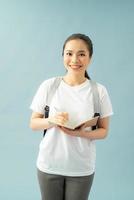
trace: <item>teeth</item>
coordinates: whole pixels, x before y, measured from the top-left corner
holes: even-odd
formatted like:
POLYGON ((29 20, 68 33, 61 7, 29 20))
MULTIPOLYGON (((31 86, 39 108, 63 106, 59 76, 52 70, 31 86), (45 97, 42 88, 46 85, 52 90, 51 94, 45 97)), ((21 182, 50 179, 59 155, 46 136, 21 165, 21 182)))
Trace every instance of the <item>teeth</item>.
POLYGON ((82 67, 79 65, 73 65, 69 67, 76 69, 82 67))

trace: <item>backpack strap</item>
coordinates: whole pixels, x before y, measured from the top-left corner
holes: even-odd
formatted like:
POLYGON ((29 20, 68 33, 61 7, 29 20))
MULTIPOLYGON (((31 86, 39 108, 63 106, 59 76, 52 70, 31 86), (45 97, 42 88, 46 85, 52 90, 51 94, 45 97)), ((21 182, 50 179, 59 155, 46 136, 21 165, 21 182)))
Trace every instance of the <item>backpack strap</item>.
MULTIPOLYGON (((99 116, 100 116, 100 102, 98 89, 97 84, 95 81, 91 80, 90 79, 91 83, 91 88, 93 97, 94 107, 94 117, 99 116)), ((94 126, 93 125, 92 130, 94 130, 98 127, 96 126, 94 126)))
POLYGON ((62 79, 62 77, 56 77, 52 83, 51 82, 51 86, 50 84, 47 91, 47 95, 46 104, 48 106, 50 106, 51 102, 52 99, 56 91, 59 86, 62 79))
MULTIPOLYGON (((49 111, 50 107, 49 107, 53 97, 56 91, 59 86, 62 79, 62 77, 56 77, 54 80, 54 81, 49 87, 47 91, 47 94, 46 105, 44 109, 45 111, 45 118, 48 118, 49 116, 49 111)), ((46 129, 45 128, 43 136, 45 136, 46 131, 48 130, 46 129)))
MULTIPOLYGON (((56 90, 59 86, 62 79, 62 77, 56 77, 54 81, 50 86, 48 89, 47 94, 47 104, 44 109, 45 111, 45 118, 48 118, 49 116, 49 107, 52 99, 56 91, 56 90)), ((94 117, 99 116, 100 116, 100 105, 99 94, 97 84, 95 81, 91 80, 90 79, 92 94, 93 94, 94 110, 94 117)), ((93 130, 97 128, 97 126, 93 126, 92 129, 93 130)), ((47 130, 46 128, 43 135, 44 137, 47 130)))

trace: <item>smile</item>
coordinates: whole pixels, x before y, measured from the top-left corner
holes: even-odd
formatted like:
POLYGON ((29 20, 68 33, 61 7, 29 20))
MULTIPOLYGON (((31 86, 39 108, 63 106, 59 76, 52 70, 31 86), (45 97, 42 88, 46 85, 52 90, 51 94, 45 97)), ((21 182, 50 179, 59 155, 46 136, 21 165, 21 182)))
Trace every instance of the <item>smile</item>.
POLYGON ((68 65, 73 69, 78 69, 82 67, 81 65, 68 65))

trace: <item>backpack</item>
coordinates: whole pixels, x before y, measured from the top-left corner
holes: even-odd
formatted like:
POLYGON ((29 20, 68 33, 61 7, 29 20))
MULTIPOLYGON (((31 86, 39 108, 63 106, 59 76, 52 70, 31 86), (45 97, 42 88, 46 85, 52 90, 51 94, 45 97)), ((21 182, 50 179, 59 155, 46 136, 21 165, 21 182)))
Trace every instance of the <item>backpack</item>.
MULTIPOLYGON (((45 118, 48 118, 49 117, 49 113, 50 105, 52 99, 55 93, 61 82, 62 78, 63 77, 56 77, 54 81, 50 86, 48 90, 46 102, 46 107, 45 105, 44 111, 45 115, 44 113, 45 118)), ((99 94, 97 85, 95 81, 91 80, 90 79, 91 84, 91 88, 93 96, 94 108, 94 117, 99 116, 100 116, 100 105, 99 94)), ((92 130, 94 130, 98 127, 96 126, 94 126, 93 125, 92 130)), ((46 128, 43 135, 44 137, 47 130, 46 128)))

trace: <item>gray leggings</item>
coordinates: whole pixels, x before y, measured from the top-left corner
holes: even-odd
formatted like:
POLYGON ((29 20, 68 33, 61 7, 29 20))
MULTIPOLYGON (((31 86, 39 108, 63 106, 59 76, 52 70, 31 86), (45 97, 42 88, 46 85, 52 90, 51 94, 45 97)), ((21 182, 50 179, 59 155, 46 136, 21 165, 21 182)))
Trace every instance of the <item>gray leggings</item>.
POLYGON ((68 176, 56 175, 45 173, 38 170, 38 178, 41 192, 42 200, 88 200, 89 193, 91 188, 94 176, 94 174, 87 176, 72 177, 68 176))

